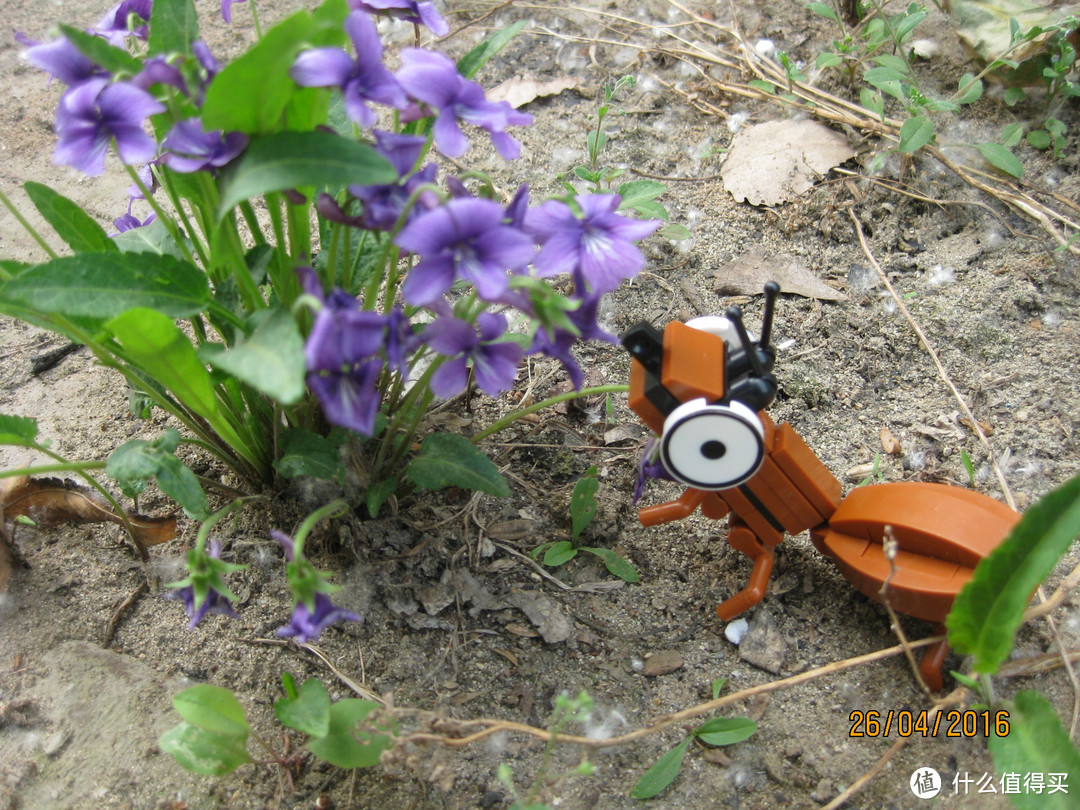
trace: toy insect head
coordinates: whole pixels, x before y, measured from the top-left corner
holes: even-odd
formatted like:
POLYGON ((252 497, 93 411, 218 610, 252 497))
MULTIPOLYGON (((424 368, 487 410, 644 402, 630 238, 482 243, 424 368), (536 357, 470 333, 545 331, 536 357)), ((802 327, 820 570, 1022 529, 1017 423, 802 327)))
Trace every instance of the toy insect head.
POLYGON ((776 357, 770 342, 772 318, 779 286, 772 282, 765 287, 766 298, 761 337, 755 342, 744 328, 741 311, 735 306, 724 315, 699 318, 686 323, 671 322, 662 332, 644 321, 622 335, 622 342, 632 356, 629 405, 659 437, 660 461, 673 478, 686 485, 701 490, 725 490, 746 482, 759 470, 766 454, 763 424, 756 412, 766 408, 775 398, 777 383, 771 372, 776 357))

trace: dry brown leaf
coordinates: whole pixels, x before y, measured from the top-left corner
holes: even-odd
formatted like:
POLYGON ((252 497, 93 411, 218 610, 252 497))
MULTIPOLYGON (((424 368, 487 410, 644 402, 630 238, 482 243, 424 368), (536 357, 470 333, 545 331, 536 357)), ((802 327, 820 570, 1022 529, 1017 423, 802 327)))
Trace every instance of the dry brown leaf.
POLYGON ((845 136, 819 123, 808 120, 780 120, 744 127, 734 138, 720 173, 726 188, 738 203, 744 200, 754 205, 773 205, 795 199, 811 188, 824 173, 855 156, 845 136))
POLYGON ((721 295, 760 295, 766 282, 774 281, 779 284, 782 292, 823 300, 843 300, 846 296, 823 282, 798 258, 787 254, 769 254, 760 248, 756 248, 714 271, 716 292, 721 295))
POLYGON ((6 522, 4 518, 3 502, 0 502, 0 594, 6 592, 11 577, 14 560, 14 556, 10 544, 10 539, 6 530, 6 522))
POLYGON ((893 455, 898 455, 902 453, 902 446, 900 442, 888 428, 884 428, 880 431, 879 436, 883 450, 886 454, 893 455))
POLYGON ((579 80, 569 76, 561 76, 548 81, 539 81, 525 77, 517 76, 503 82, 487 92, 487 99, 496 102, 505 100, 515 109, 525 105, 539 97, 556 95, 568 89, 576 89, 579 85, 579 80))
MULTIPOLYGON (((71 482, 51 478, 37 479, 25 476, 0 480, 0 508, 7 520, 23 516, 30 518, 39 526, 47 528, 67 523, 94 523, 111 522, 123 526, 125 521, 108 506, 98 500, 87 490, 71 482)), ((152 518, 130 513, 128 519, 134 532, 133 540, 143 547, 161 544, 175 538, 177 533, 175 516, 152 518)))

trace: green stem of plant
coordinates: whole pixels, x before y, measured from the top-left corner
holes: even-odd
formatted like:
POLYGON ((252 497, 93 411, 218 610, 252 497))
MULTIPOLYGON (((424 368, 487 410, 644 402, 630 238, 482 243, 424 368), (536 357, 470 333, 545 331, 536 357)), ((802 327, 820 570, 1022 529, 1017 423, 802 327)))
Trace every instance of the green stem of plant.
POLYGON ((514 422, 530 414, 559 403, 585 396, 591 396, 599 394, 624 393, 629 390, 629 386, 622 384, 590 387, 553 396, 527 407, 516 410, 499 419, 487 428, 471 437, 471 441, 477 443, 490 436, 508 427, 514 422))
POLYGON ((257 41, 262 38, 262 33, 255 0, 250 0, 249 5, 256 37, 257 41))
POLYGON ((154 198, 151 192, 139 176, 134 166, 124 164, 126 171, 147 202, 154 211, 158 219, 166 228, 187 261, 192 264, 196 263, 194 258, 174 220, 167 214, 154 198))
MULTIPOLYGON (((86 461, 82 462, 68 462, 49 465, 40 465, 8 470, 0 470, 0 479, 25 475, 29 476, 61 472, 78 472, 105 468, 106 463, 102 461, 86 461)), ((39 449, 35 445, 33 449, 39 449)))
POLYGON ((263 500, 262 496, 246 496, 237 498, 218 511, 210 515, 202 524, 197 534, 195 545, 195 550, 200 553, 203 552, 209 532, 211 528, 234 511, 250 502, 257 500, 263 500))
MULTIPOLYGON (((46 253, 52 259, 58 258, 59 254, 55 251, 50 246, 39 233, 20 212, 7 195, 0 191, 0 201, 15 218, 23 228, 46 253)), ((5 271, 0 271, 4 275, 0 276, 0 280, 7 281, 12 277, 5 271)))
POLYGON ((310 514, 301 524, 293 536, 293 543, 294 561, 302 558, 304 541, 316 524, 325 518, 337 517, 346 513, 349 507, 347 502, 343 499, 336 499, 310 514))

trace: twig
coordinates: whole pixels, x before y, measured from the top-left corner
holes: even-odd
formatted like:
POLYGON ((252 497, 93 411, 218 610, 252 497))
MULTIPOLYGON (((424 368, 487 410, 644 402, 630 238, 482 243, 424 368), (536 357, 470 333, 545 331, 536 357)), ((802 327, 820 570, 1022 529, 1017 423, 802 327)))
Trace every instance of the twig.
POLYGON ((1009 508, 1016 509, 1015 501, 1006 481, 993 449, 988 439, 964 399, 949 376, 931 343, 898 294, 884 271, 871 252, 861 223, 853 209, 849 206, 848 211, 861 247, 867 259, 878 274, 884 285, 920 340, 922 346, 932 359, 940 377, 952 393, 980 441, 989 454, 989 458, 1009 508))
POLYGON ((891 581, 896 572, 895 558, 899 548, 892 525, 886 525, 884 529, 883 552, 890 565, 890 570, 882 584, 879 593, 890 618, 890 626, 900 642, 913 674, 916 680, 927 696, 932 698, 932 691, 924 680, 918 663, 915 659, 911 646, 901 626, 899 617, 891 605, 888 598, 888 589, 891 581))
POLYGON ((910 738, 901 736, 873 766, 851 785, 827 804, 822 806, 821 810, 834 810, 841 807, 875 777, 894 755, 901 750, 910 738))
POLYGON ((101 643, 101 647, 107 647, 111 641, 119 623, 127 611, 141 596, 148 591, 148 583, 144 580, 124 600, 113 612, 109 621, 105 629, 101 643))

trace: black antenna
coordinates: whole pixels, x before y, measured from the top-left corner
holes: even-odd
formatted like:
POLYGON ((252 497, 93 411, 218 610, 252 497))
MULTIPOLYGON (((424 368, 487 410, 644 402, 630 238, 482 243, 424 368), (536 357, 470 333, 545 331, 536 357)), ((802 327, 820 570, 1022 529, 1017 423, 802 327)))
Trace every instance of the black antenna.
POLYGON ((770 345, 772 324, 776 300, 781 290, 779 284, 773 281, 769 281, 764 287, 765 301, 761 331, 761 335, 758 344, 760 349, 768 349, 770 345))
POLYGON ((743 323, 741 309, 737 306, 733 306, 726 311, 726 316, 734 325, 744 352, 751 365, 755 376, 762 377, 767 373, 763 366, 743 323))

